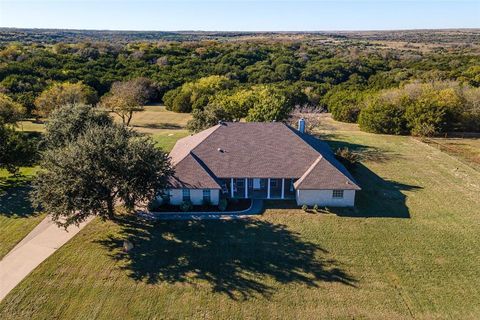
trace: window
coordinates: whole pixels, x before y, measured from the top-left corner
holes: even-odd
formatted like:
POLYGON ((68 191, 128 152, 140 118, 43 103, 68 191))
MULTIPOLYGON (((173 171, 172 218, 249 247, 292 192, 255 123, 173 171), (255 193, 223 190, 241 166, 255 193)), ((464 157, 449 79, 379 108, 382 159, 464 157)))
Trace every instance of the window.
POLYGON ((332 197, 335 198, 343 198, 344 194, 344 190, 333 190, 333 194, 332 197))
POLYGON ((204 189, 203 192, 203 201, 207 203, 210 203, 211 198, 210 197, 210 189, 204 189))
POLYGON ((182 189, 182 195, 183 201, 190 201, 190 189, 182 189))
POLYGON ((257 190, 260 189, 261 189, 261 179, 257 178, 254 178, 253 181, 253 189, 257 190))
POLYGON ((270 180, 271 184, 271 188, 277 188, 278 186, 277 179, 272 179, 270 180))
POLYGON ((243 188, 244 186, 244 184, 245 180, 243 179, 236 179, 237 187, 239 188, 243 188))

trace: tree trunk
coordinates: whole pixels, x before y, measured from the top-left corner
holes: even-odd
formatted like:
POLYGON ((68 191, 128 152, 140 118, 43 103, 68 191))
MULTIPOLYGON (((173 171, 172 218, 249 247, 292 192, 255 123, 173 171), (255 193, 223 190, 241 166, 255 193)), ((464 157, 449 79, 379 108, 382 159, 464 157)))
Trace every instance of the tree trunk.
POLYGON ((130 122, 133 116, 133 111, 130 111, 128 114, 128 116, 126 125, 129 126, 130 124, 130 122))
POLYGON ((115 218, 114 205, 114 200, 112 199, 108 199, 107 202, 107 214, 109 219, 112 220, 115 218))

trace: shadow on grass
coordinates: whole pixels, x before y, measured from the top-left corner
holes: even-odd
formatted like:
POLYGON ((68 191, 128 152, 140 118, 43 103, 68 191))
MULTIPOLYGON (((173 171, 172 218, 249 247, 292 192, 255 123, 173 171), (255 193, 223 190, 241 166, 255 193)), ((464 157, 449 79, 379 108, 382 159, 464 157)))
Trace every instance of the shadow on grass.
POLYGON ((11 217, 26 217, 36 214, 29 198, 29 193, 31 189, 30 183, 30 179, 22 176, 17 177, 5 178, 0 179, 0 215, 11 217))
POLYGON ((151 223, 130 219, 118 221, 122 228, 122 238, 112 237, 99 242, 112 251, 112 257, 116 260, 125 262, 122 268, 129 271, 133 279, 151 284, 163 282, 172 283, 193 283, 197 280, 206 281, 210 286, 213 292, 226 294, 233 300, 245 300, 257 296, 269 297, 274 292, 273 281, 283 284, 295 283, 316 288, 320 282, 336 282, 355 287, 356 280, 341 269, 336 261, 328 257, 328 252, 316 244, 302 240, 300 235, 291 231, 284 225, 274 224, 267 221, 253 219, 229 221, 174 221, 151 223), (123 239, 128 239, 135 247, 127 253, 121 251, 123 239))
POLYGON ((378 148, 357 144, 355 144, 343 141, 330 139, 332 140, 326 140, 325 142, 329 145, 333 152, 340 148, 347 148, 351 151, 358 154, 360 158, 360 160, 365 161, 385 162, 392 159, 394 157, 398 158, 399 155, 388 153, 378 148))
POLYGON ((172 130, 179 129, 184 129, 183 127, 177 124, 171 123, 147 123, 149 124, 138 125, 140 124, 133 125, 136 127, 154 129, 168 129, 172 130))
POLYGON ((410 218, 409 210, 406 204, 406 195, 402 192, 407 191, 413 191, 423 189, 420 186, 410 185, 388 180, 384 180, 362 164, 358 163, 352 171, 356 180, 363 190, 356 192, 355 208, 335 208, 331 211, 340 216, 361 217, 407 218, 410 218))
MULTIPOLYGON (((409 210, 406 204, 406 196, 403 191, 412 191, 422 189, 422 187, 413 185, 403 184, 395 181, 385 180, 373 172, 361 163, 357 163, 354 167, 349 169, 362 190, 356 193, 355 208, 333 208, 332 212, 340 216, 361 217, 378 217, 401 218, 410 218, 409 210)), ((334 134, 325 138, 333 151, 339 148, 347 148, 359 155, 361 161, 369 161, 382 163, 390 160, 394 158, 397 159, 401 156, 393 153, 388 153, 378 148, 336 140, 334 134)))

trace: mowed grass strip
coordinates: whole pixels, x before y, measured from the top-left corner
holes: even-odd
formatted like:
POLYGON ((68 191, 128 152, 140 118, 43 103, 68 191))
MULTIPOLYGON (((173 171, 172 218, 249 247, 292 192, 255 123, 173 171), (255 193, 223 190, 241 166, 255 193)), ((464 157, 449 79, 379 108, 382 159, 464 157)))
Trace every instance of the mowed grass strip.
POLYGON ((25 167, 20 169, 21 177, 11 177, 6 170, 0 170, 0 259, 4 256, 43 219, 44 215, 35 213, 31 205, 29 198, 29 183, 38 168, 25 167))
POLYGON ((354 174, 364 189, 358 194, 356 209, 340 211, 336 214, 308 214, 296 209, 268 209, 264 215, 250 220, 228 221, 165 222, 154 224, 129 219, 112 222, 94 221, 38 268, 5 298, 0 305, 0 319, 110 319, 115 318, 156 319, 260 319, 381 318, 395 319, 416 318, 477 318, 480 313, 480 269, 478 265, 480 254, 480 185, 480 173, 447 154, 409 137, 376 135, 360 132, 353 126, 338 126, 333 122, 328 122, 332 127, 321 134, 334 146, 348 146, 363 153, 363 161, 354 174), (125 238, 133 242, 135 248, 127 254, 120 249, 125 238))

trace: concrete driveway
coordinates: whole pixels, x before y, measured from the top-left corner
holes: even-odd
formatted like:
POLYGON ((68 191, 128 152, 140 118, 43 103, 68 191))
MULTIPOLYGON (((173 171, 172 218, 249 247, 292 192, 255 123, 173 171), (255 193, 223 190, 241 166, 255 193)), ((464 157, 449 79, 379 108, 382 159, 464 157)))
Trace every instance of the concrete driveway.
POLYGON ((74 226, 69 227, 67 231, 63 228, 57 227, 48 215, 47 217, 7 254, 0 262, 0 301, 19 283, 42 262, 46 259, 82 229, 91 219, 87 220, 78 227, 74 226))

